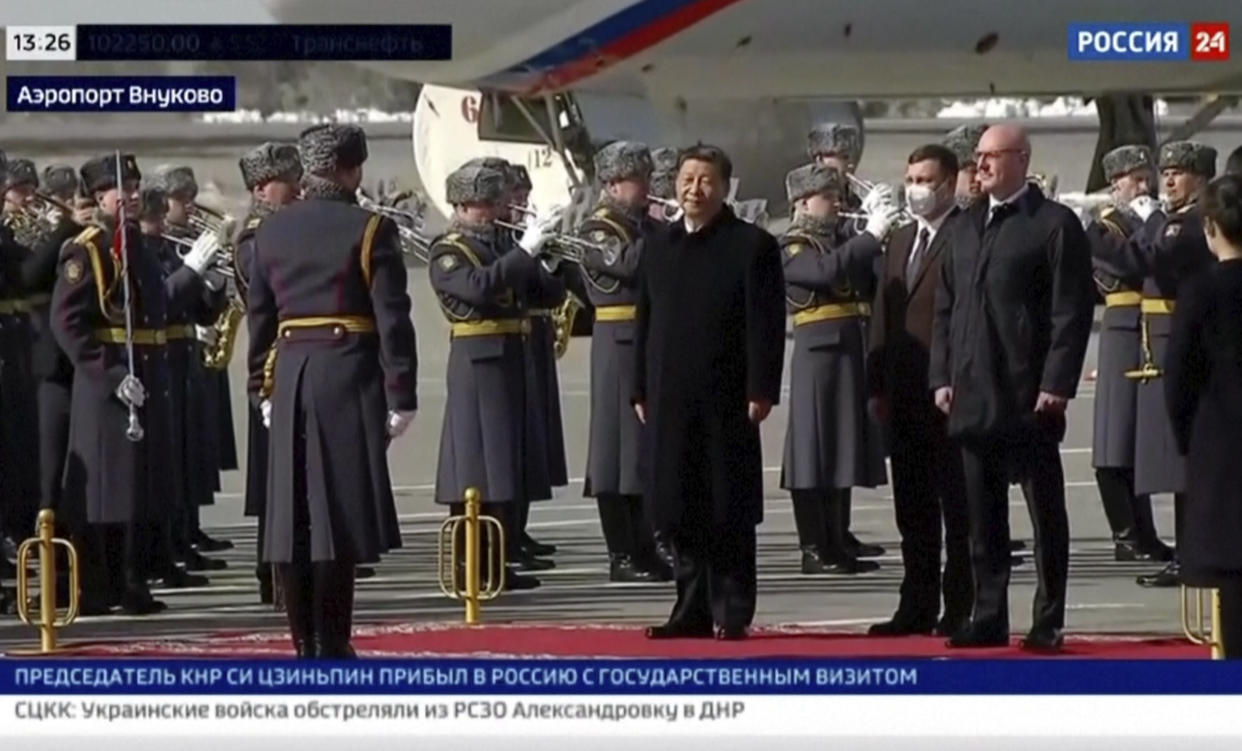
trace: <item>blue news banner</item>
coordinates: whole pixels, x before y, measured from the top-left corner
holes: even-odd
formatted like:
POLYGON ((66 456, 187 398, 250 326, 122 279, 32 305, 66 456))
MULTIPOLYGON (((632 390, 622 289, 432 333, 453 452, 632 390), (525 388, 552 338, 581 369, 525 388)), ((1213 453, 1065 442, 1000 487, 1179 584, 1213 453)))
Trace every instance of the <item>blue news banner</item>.
POLYGON ((236 108, 236 78, 225 76, 9 76, 6 81, 7 109, 11 112, 233 112, 236 108))
POLYGON ((1082 660, 842 661, 755 659, 737 661, 638 659, 495 659, 372 660, 334 663, 224 660, 90 660, 0 659, 0 695, 671 695, 1242 695, 1242 665, 1231 661, 1096 661, 1082 660))

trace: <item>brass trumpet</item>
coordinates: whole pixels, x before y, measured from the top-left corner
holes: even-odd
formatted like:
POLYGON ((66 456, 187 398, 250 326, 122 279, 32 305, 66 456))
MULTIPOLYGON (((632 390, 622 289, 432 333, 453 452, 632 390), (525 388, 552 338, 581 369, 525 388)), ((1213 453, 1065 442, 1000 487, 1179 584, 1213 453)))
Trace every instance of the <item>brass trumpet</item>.
POLYGON ((369 197, 360 187, 356 194, 359 207, 393 220, 398 228, 402 251, 425 264, 429 262, 431 241, 424 233, 425 225, 424 212, 426 207, 421 205, 418 211, 410 211, 382 204, 369 197))
POLYGON ((682 214, 682 210, 679 203, 673 199, 664 198, 652 194, 648 194, 647 199, 649 203, 659 205, 662 209, 662 218, 666 221, 676 221, 682 214))
MULTIPOLYGON (((869 193, 877 188, 878 184, 858 177, 846 172, 847 181, 862 193, 869 193)), ((905 206, 899 206, 899 213, 895 227, 902 226, 916 221, 916 217, 905 206)), ((864 211, 858 212, 842 212, 838 214, 839 217, 864 222, 870 218, 869 212, 864 211)))

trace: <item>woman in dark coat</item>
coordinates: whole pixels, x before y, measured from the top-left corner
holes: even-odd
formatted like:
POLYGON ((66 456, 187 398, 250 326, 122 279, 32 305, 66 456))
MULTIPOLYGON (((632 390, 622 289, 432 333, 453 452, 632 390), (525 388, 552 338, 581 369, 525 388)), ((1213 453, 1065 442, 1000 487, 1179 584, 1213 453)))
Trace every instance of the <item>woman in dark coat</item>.
POLYGON ((1187 497, 1184 544, 1180 546, 1182 583, 1191 587, 1219 588, 1221 604, 1221 634, 1226 658, 1242 658, 1242 487, 1238 473, 1238 446, 1242 444, 1242 177, 1230 175, 1216 179, 1205 188, 1202 200, 1204 231, 1212 253, 1220 260, 1179 290, 1165 367, 1165 396, 1179 451, 1186 456, 1187 497))

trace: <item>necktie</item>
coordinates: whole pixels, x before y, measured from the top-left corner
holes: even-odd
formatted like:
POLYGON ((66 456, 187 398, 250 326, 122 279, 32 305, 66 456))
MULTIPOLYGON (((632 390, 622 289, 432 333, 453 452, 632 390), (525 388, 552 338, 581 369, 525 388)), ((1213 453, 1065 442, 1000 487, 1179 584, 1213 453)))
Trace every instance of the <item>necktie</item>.
POLYGON ((906 276, 907 286, 912 286, 917 276, 926 251, 930 234, 927 228, 921 228, 917 237, 916 242, 909 259, 906 276))

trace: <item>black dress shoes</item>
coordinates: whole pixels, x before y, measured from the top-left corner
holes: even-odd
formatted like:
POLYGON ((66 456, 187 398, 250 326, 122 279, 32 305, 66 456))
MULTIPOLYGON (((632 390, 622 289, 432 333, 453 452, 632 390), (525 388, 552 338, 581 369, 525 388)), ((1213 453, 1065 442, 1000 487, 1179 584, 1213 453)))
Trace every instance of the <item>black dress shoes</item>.
POLYGON ((521 591, 535 589, 541 587, 541 580, 533 576, 525 575, 517 572, 516 567, 512 565, 508 565, 505 572, 503 589, 506 591, 521 591))
POLYGON ((233 549, 234 545, 231 541, 214 539, 200 531, 193 536, 192 543, 200 552, 210 553, 211 552, 218 552, 233 549))
POLYGON ((872 558, 879 557, 885 554, 886 550, 882 546, 864 543, 851 533, 846 532, 846 550, 855 558, 872 558))
POLYGON ((164 588, 173 589, 195 588, 209 586, 209 578, 201 575, 189 573, 185 570, 174 567, 164 572, 158 580, 164 588))
POLYGON ((1025 651, 1034 652, 1050 653, 1060 651, 1064 643, 1063 635, 1059 629, 1051 628, 1034 628, 1020 643, 1019 647, 1025 651))
POLYGON ((993 628, 982 627, 976 624, 969 623, 948 639, 945 645, 950 648, 992 648, 1008 646, 1009 642, 1008 634, 993 628))
POLYGON ((875 636, 895 636, 928 635, 932 634, 936 626, 934 619, 920 618, 899 613, 888 621, 872 625, 868 631, 868 635, 875 636))
POLYGON ((951 637, 964 629, 969 623, 969 616, 954 616, 946 614, 940 618, 935 627, 934 635, 945 637, 951 637))
POLYGON ((639 568, 633 558, 627 555, 620 554, 611 557, 609 571, 609 581, 613 583, 648 583, 656 581, 656 577, 652 572, 639 568))
POLYGON ((515 562, 519 571, 534 572, 550 570, 555 568, 555 562, 549 559, 538 558, 524 555, 515 562))
POLYGON ((1157 562, 1171 562, 1174 558, 1174 550, 1161 541, 1157 540, 1150 542, 1140 542, 1136 540, 1123 539, 1115 541, 1114 554, 1114 560, 1118 562, 1146 561, 1157 562))
POLYGON ((529 553, 530 557, 551 555, 557 552, 557 546, 537 541, 524 532, 523 532, 519 541, 519 546, 523 553, 529 553))
POLYGON ((181 559, 185 566, 187 571, 207 571, 222 570, 227 568, 227 561, 205 557, 195 550, 191 550, 181 559))
POLYGON ((373 567, 365 566, 355 566, 355 580, 369 579, 376 576, 376 571, 373 567))
POLYGON ((1172 561, 1163 569, 1155 574, 1143 575, 1137 577, 1136 582, 1141 586, 1151 588, 1168 588, 1180 586, 1180 567, 1178 561, 1172 561))
POLYGON ((715 630, 715 638, 719 641, 739 641, 747 639, 747 631, 744 627, 736 626, 729 626, 725 627, 721 627, 715 630))
POLYGON ((842 575, 851 575, 871 572, 880 569, 879 564, 873 561, 863 560, 858 557, 847 552, 838 554, 834 556, 826 556, 813 549, 802 549, 801 572, 805 575, 827 574, 842 575))
POLYGON ((702 638, 713 638, 715 634, 711 625, 701 626, 689 626, 673 623, 667 623, 663 625, 648 627, 645 633, 647 639, 679 639, 702 638))

